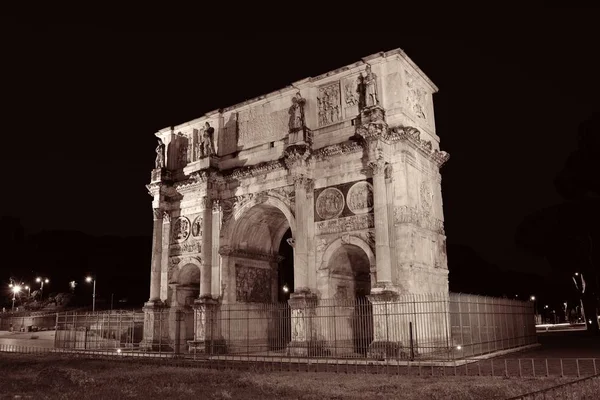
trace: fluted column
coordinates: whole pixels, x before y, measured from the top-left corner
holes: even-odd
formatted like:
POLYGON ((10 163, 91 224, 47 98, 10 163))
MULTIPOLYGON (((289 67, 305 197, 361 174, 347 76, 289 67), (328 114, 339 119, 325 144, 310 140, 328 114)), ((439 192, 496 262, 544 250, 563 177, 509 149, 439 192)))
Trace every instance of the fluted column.
POLYGON ((159 303, 160 301, 161 266, 162 258, 162 229, 163 227, 162 210, 154 208, 153 213, 154 218, 153 227, 152 256, 151 263, 151 282, 149 303, 159 303))
POLYGON ((294 237, 295 241, 294 250, 294 292, 309 290, 308 269, 308 237, 309 219, 313 205, 310 202, 314 185, 313 180, 303 176, 298 176, 294 178, 295 190, 296 226, 296 231, 294 237))
POLYGON ((170 233, 171 221, 171 215, 169 211, 164 211, 162 215, 163 215, 162 231, 162 243, 161 266, 160 293, 160 300, 164 302, 168 299, 168 280, 169 258, 170 233))
POLYGON ((200 298, 211 297, 212 256, 212 251, 213 219, 218 217, 218 209, 219 207, 218 200, 211 201, 207 196, 203 200, 204 205, 203 216, 203 220, 202 253, 201 258, 202 258, 200 282, 200 298))
POLYGON ((385 182, 385 162, 381 160, 369 162, 369 166, 372 170, 373 174, 373 185, 375 232, 376 252, 377 283, 391 286, 392 279, 391 270, 390 249, 388 219, 387 189, 385 182))

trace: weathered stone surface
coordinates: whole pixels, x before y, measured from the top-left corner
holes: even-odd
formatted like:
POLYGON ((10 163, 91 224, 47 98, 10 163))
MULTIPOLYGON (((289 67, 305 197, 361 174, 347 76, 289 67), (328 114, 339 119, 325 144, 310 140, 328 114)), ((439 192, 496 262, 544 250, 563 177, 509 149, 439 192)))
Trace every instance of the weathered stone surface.
MULTIPOLYGON (((270 303, 277 300, 279 251, 282 246, 293 246, 294 280, 292 309, 293 335, 290 353, 326 352, 329 335, 319 327, 310 302, 328 298, 350 298, 387 291, 398 294, 448 291, 440 168, 450 157, 440 148, 435 129, 432 95, 438 89, 401 50, 393 50, 299 83, 284 89, 209 114, 189 122, 156 133, 165 147, 164 158, 160 154, 148 188, 155 213, 151 285, 151 299, 146 310, 147 342, 155 343, 155 307, 190 308, 196 293, 216 299, 218 303, 270 303), (193 265, 199 276, 192 284, 184 266, 193 265), (289 241, 281 240, 289 229, 293 235, 289 241), (190 284, 200 286, 196 292, 189 291, 190 284), (176 298, 185 291, 185 300, 176 298)), ((191 348, 202 347, 208 307, 196 304, 196 336, 189 344, 191 348)), ((402 335, 392 341, 376 336, 383 328, 374 320, 374 334, 381 344, 372 351, 389 352, 406 339, 402 335)), ((379 295, 376 308, 387 302, 379 295)))

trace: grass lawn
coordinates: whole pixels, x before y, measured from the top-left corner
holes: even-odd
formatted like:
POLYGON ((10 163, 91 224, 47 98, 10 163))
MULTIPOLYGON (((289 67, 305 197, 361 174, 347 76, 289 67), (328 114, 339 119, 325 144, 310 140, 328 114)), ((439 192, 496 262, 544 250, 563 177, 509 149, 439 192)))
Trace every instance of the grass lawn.
POLYGON ((528 379, 480 377, 418 377, 348 374, 292 372, 253 372, 229 370, 223 371, 195 368, 171 367, 124 360, 99 360, 61 357, 54 355, 26 355, 2 353, 0 357, 0 399, 127 399, 134 398, 147 399, 284 399, 320 400, 331 399, 425 399, 429 400, 444 399, 500 399, 549 386, 569 380, 556 378, 534 378, 528 379))

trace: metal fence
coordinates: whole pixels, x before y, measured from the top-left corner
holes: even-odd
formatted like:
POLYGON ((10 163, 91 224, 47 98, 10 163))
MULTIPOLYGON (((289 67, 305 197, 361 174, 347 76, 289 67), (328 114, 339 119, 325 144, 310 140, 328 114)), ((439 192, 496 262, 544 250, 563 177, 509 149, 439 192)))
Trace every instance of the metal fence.
POLYGON ((600 375, 595 375, 574 381, 521 395, 507 399, 510 400, 559 400, 565 399, 582 400, 597 400, 600 396, 600 375))
POLYGON ((57 318, 56 347, 66 349, 118 349, 130 351, 202 355, 222 358, 240 356, 295 357, 380 360, 384 359, 409 360, 456 360, 537 343, 532 304, 528 302, 460 294, 428 294, 403 296, 392 301, 379 302, 366 299, 343 300, 335 299, 306 302, 300 307, 292 307, 287 303, 251 303, 217 304, 211 309, 188 306, 139 311, 92 313, 61 313, 57 318))
POLYGON ((19 315, 14 314, 12 315, 0 315, 0 331, 5 331, 28 332, 40 330, 47 330, 54 329, 56 321, 56 313, 39 313, 31 313, 27 314, 23 313, 19 315))
POLYGON ((83 313, 74 312, 54 314, 56 327, 54 347, 64 349, 77 349, 81 350, 96 349, 137 349, 143 337, 144 316, 142 312, 136 311, 111 311, 107 312, 83 313))

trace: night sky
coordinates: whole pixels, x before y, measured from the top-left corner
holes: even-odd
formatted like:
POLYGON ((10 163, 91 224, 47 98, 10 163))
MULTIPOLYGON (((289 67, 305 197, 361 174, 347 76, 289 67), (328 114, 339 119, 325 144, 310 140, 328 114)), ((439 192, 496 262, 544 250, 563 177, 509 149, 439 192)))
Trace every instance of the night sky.
POLYGON ((146 189, 155 160, 156 130, 191 120, 209 112, 282 88, 298 80, 345 66, 373 53, 401 47, 440 89, 434 96, 435 118, 442 149, 449 152, 452 159, 441 169, 447 241, 471 246, 485 259, 505 269, 543 271, 545 263, 518 252, 514 244, 515 229, 526 214, 561 201, 551 182, 576 144, 577 126, 599 108, 598 95, 600 88, 597 39, 581 20, 566 16, 559 26, 540 15, 545 24, 522 34, 512 31, 501 36, 473 33, 469 39, 451 40, 444 35, 417 37, 393 33, 373 33, 381 38, 345 32, 342 40, 321 40, 332 33, 304 33, 292 42, 285 33, 248 32, 230 39, 219 33, 167 32, 125 33, 113 28, 65 26, 18 26, 3 38, 2 175, 1 215, 18 216, 28 233, 55 229, 76 230, 95 235, 152 235, 151 199, 146 189))

